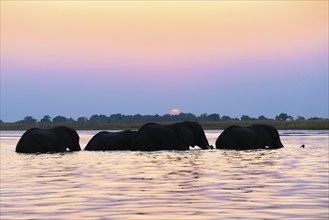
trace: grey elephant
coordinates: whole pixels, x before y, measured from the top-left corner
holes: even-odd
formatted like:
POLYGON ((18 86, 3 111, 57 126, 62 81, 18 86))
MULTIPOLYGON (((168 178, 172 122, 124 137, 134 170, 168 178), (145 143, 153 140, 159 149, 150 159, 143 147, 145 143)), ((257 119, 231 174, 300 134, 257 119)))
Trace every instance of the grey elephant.
POLYGON ((209 149, 213 147, 210 146, 203 130, 199 123, 186 121, 167 125, 162 125, 154 123, 148 123, 142 126, 138 131, 133 141, 132 146, 132 150, 150 151, 163 150, 188 150, 191 145, 191 147, 198 146, 203 149, 209 149))
POLYGON ((94 150, 98 150, 102 151, 109 150, 131 150, 131 143, 137 131, 125 130, 126 131, 115 132, 111 132, 103 131, 98 133, 90 140, 85 148, 85 150, 91 151, 94 150))
POLYGON ((255 125, 247 127, 242 127, 234 125, 225 129, 219 136, 216 141, 216 149, 233 149, 237 150, 256 149, 276 149, 285 147, 281 142, 279 134, 276 128, 272 126, 264 125, 255 125))
POLYGON ((41 152, 39 153, 54 152, 63 152, 67 151, 67 147, 71 151, 80 151, 81 149, 79 143, 79 136, 74 129, 63 126, 59 126, 50 129, 46 129, 32 128, 26 131, 22 136, 18 142, 16 146, 16 152, 27 153, 34 153, 41 152))

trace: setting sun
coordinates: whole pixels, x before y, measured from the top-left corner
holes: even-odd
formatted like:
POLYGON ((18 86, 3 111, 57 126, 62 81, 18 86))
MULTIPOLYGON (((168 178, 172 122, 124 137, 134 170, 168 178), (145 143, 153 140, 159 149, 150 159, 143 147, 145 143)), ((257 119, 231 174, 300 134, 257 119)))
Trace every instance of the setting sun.
POLYGON ((171 110, 170 113, 172 115, 179 115, 181 112, 179 109, 175 108, 171 110))

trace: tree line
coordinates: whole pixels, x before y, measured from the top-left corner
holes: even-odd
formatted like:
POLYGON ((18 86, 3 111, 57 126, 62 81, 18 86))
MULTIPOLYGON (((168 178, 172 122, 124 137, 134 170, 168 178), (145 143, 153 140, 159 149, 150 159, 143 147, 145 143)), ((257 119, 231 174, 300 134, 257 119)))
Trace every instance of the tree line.
MULTIPOLYGON (((108 116, 101 114, 95 114, 88 118, 86 117, 78 117, 76 120, 72 118, 68 118, 64 116, 59 115, 52 118, 48 115, 43 116, 39 121, 32 116, 27 116, 23 119, 12 123, 19 124, 83 124, 96 124, 119 123, 129 123, 164 122, 194 121, 201 122, 208 122, 231 121, 264 121, 269 120, 284 121, 288 121, 317 120, 324 120, 323 118, 313 117, 307 119, 301 116, 295 118, 285 113, 281 113, 273 118, 275 119, 268 118, 262 115, 257 118, 250 117, 247 115, 243 115, 239 118, 232 118, 229 116, 221 116, 218 114, 207 114, 205 113, 198 116, 191 113, 181 113, 177 115, 172 115, 168 114, 162 115, 143 115, 139 114, 131 115, 126 115, 118 113, 116 114, 112 114, 108 116)), ((1 119, 0 123, 4 123, 1 119)))

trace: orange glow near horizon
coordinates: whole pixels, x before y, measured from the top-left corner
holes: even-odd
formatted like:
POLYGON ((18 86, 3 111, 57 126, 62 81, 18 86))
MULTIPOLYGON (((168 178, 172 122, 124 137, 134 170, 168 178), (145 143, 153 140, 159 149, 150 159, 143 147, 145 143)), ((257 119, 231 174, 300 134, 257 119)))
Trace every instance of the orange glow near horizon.
POLYGON ((6 59, 37 65, 41 63, 52 65, 54 61, 62 65, 77 66, 81 63, 85 65, 105 67, 112 63, 119 65, 129 64, 134 67, 139 66, 162 68, 170 65, 177 66, 204 63, 228 62, 252 56, 275 56, 279 54, 295 54, 304 53, 318 47, 327 41, 327 35, 323 34, 324 29, 328 24, 327 13, 328 2, 298 1, 277 2, 273 1, 239 2, 224 1, 198 2, 157 2, 141 1, 132 2, 102 1, 98 2, 80 1, 26 1, 6 1, 1 3, 1 46, 6 59))
POLYGON ((32 114, 40 118, 46 114, 78 116, 102 112, 129 114, 179 114, 179 111, 169 112, 173 107, 180 107, 185 113, 202 114, 218 113, 235 117, 245 115, 273 117, 282 111, 294 116, 318 117, 327 117, 328 89, 328 1, 314 0, 275 1, 271 0, 257 1, 95 1, 72 0, 68 1, 8 1, 1 1, 0 11, 1 71, 1 104, 2 120, 11 121, 32 114), (55 96, 57 100, 66 100, 67 105, 60 106, 50 98, 55 96), (266 100, 271 97, 271 103, 259 106, 259 100, 266 100), (13 119, 9 119, 9 115, 19 114, 11 109, 19 109, 20 114, 13 119), (84 100, 94 100, 97 105, 90 105, 84 100), (22 91, 32 97, 28 99, 21 95, 22 91))
POLYGON ((181 112, 179 109, 175 108, 171 110, 170 113, 172 115, 179 115, 181 112))

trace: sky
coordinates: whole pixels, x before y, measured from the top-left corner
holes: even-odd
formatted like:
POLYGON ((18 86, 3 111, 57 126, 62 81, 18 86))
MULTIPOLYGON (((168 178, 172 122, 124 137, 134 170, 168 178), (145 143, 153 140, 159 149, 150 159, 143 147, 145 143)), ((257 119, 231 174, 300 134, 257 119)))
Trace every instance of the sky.
POLYGON ((273 118, 281 113, 285 113, 294 117, 328 117, 328 1, 179 1, 6 1, 1 1, 1 93, 0 120, 7 122, 14 122, 28 116, 40 119, 45 115, 71 117, 75 119, 81 116, 89 117, 95 114, 109 115, 119 113, 127 115, 142 114, 167 114, 173 109, 178 109, 182 112, 196 115, 217 113, 221 116, 240 117, 244 114, 253 117, 263 116, 273 118))

